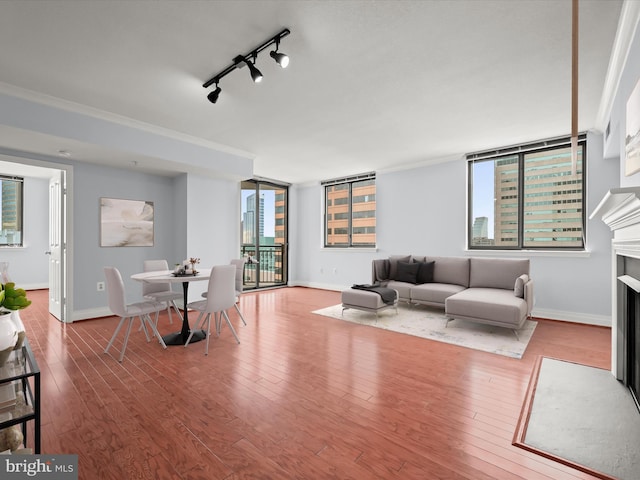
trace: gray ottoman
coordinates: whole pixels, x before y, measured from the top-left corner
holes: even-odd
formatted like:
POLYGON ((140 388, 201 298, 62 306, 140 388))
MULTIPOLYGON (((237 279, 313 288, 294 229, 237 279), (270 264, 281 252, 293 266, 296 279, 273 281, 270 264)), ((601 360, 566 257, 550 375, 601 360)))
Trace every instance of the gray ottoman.
POLYGON ((395 300, 393 304, 385 304, 378 293, 355 289, 343 290, 341 295, 343 311, 350 308, 369 312, 373 312, 377 314, 381 311, 390 308, 395 308, 397 313, 398 294, 396 290, 395 300))

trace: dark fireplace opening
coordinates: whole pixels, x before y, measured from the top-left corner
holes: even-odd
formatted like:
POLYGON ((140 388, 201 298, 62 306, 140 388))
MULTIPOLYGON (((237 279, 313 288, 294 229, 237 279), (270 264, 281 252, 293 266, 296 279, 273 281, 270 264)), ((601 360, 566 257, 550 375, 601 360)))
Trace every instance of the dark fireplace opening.
POLYGON ((625 355, 626 371, 622 380, 629 389, 640 412, 640 405, 639 401, 640 395, 640 357, 638 353, 640 350, 640 294, 630 287, 626 286, 626 295, 627 299, 626 306, 626 324, 625 355))
POLYGON ((629 390, 640 413, 640 259, 625 256, 618 259, 618 300, 616 356, 617 365, 616 376, 629 390))

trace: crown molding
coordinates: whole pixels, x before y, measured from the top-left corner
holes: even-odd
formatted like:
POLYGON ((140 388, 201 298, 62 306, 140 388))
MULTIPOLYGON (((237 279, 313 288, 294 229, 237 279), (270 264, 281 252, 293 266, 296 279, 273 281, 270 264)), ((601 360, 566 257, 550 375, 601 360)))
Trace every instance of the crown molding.
POLYGON ((0 94, 18 98, 50 107, 98 119, 164 137, 209 149, 254 160, 258 157, 256 154, 179 132, 95 108, 55 97, 6 83, 0 81, 0 94))
POLYGON ((596 118, 595 128, 604 133, 610 116, 617 90, 618 90, 623 70, 628 58, 629 52, 640 21, 640 2, 633 0, 625 0, 622 6, 621 12, 615 39, 610 57, 609 64, 599 108, 596 118))

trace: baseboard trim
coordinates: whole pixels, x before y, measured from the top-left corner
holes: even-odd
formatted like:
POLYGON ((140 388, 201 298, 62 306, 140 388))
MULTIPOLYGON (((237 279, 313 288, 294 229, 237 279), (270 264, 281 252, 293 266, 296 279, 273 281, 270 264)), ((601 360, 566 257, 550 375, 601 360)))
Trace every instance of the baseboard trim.
POLYGON ((607 327, 611 327, 612 323, 610 316, 589 314, 576 312, 560 311, 549 309, 539 309, 535 308, 532 313, 532 316, 544 319, 548 319, 576 323, 607 327))
POLYGON ((35 290, 48 289, 50 284, 46 283, 36 283, 32 284, 21 284, 17 286, 27 291, 31 290, 35 290))
POLYGON ((72 315, 72 322, 83 320, 95 319, 97 318, 104 317, 113 316, 113 313, 106 307, 101 307, 92 309, 78 310, 74 311, 72 315))

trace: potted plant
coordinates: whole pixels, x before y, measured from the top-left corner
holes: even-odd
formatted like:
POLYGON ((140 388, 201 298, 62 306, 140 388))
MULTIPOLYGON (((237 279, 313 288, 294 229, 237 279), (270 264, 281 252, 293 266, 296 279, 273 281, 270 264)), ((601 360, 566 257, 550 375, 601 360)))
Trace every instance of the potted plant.
POLYGON ((25 289, 19 288, 15 288, 15 283, 8 282, 4 284, 0 284, 0 367, 4 364, 12 350, 21 347, 24 340, 25 334, 24 326, 20 318, 18 311, 31 305, 31 301, 27 298, 25 289))

